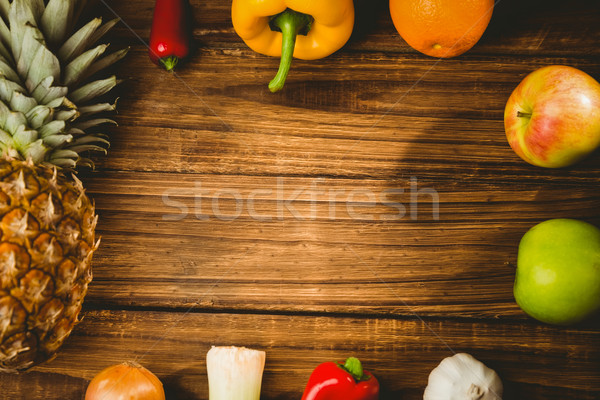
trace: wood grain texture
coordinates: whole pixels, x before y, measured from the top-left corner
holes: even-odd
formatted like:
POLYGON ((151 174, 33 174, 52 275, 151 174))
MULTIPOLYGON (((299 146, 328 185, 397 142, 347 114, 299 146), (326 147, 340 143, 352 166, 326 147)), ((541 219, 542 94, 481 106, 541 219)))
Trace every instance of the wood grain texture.
POLYGON ((9 398, 14 393, 22 393, 27 385, 37 381, 36 389, 27 399, 82 399, 83 384, 106 366, 126 360, 136 359, 163 380, 169 399, 208 399, 205 356, 211 345, 242 345, 267 351, 267 360, 264 374, 262 399, 299 399, 312 369, 322 361, 343 359, 352 354, 360 358, 368 369, 378 377, 384 390, 382 399, 421 400, 429 372, 444 358, 453 354, 449 347, 457 352, 469 352, 496 370, 506 386, 506 398, 551 399, 596 399, 600 394, 600 375, 595 367, 600 353, 597 348, 590 350, 589 343, 600 341, 598 330, 554 328, 535 324, 511 325, 489 322, 421 321, 417 319, 395 320, 379 320, 368 318, 338 318, 319 316, 208 314, 137 311, 89 311, 59 356, 50 364, 23 375, 0 375, 0 385, 7 388, 9 398), (63 392, 51 393, 54 385, 62 387, 63 392), (552 373, 553 368, 561 370, 561 374, 552 373))
POLYGON ((505 142, 503 110, 511 91, 532 70, 550 64, 569 64, 600 78, 600 2, 595 0, 553 1, 500 0, 483 39, 465 55, 445 61, 422 56, 407 46, 394 30, 385 1, 356 0, 357 16, 354 35, 343 49, 320 61, 295 60, 285 90, 273 95, 266 89, 279 61, 250 51, 230 26, 230 0, 192 1, 196 52, 171 75, 150 63, 142 40, 148 39, 154 2, 149 0, 99 2, 98 14, 122 19, 110 36, 111 50, 131 45, 130 55, 112 69, 120 77, 117 128, 107 128, 112 144, 108 157, 97 159, 97 169, 79 174, 98 209, 101 244, 94 261, 94 277, 84 307, 84 318, 55 360, 24 375, 0 375, 0 399, 82 399, 89 379, 105 366, 136 357, 163 380, 169 399, 207 399, 207 383, 204 357, 211 344, 237 344, 267 350, 263 399, 298 399, 311 370, 320 362, 357 355, 381 380, 384 399, 420 399, 430 370, 453 351, 467 351, 498 371, 506 386, 505 399, 600 399, 600 328, 598 318, 572 328, 550 327, 529 319, 514 302, 512 291, 519 239, 531 226, 548 218, 579 218, 600 226, 600 152, 572 168, 550 170, 533 167, 520 160, 505 142))
POLYGON ((421 315, 495 317, 524 317, 511 297, 518 240, 534 223, 553 217, 587 218, 597 212, 600 201, 596 188, 535 185, 469 184, 398 180, 394 186, 379 180, 257 177, 186 174, 184 178, 174 174, 110 172, 88 184, 101 216, 102 249, 97 254, 95 274, 88 301, 113 305, 211 308, 257 310, 392 314, 398 315, 415 312, 421 315), (433 206, 433 195, 422 191, 434 187, 440 204, 433 206), (164 193, 151 194, 155 187, 161 187, 164 193), (410 193, 420 191, 415 200, 410 193), (391 193, 401 188, 405 193, 391 193))

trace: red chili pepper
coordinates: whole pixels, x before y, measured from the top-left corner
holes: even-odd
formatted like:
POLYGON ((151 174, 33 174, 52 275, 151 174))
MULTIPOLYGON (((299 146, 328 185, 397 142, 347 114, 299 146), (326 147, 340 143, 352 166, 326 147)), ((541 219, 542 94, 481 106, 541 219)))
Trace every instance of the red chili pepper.
POLYGON ((367 371, 363 371, 362 366, 359 360, 353 357, 349 357, 345 363, 337 362, 326 362, 321 364, 312 372, 301 400, 377 400, 379 397, 379 382, 372 374, 367 371))
POLYGON ((180 59, 183 59, 189 55, 191 44, 191 17, 190 6, 188 0, 156 0, 153 17, 150 39, 149 54, 150 58, 155 64, 163 66, 167 71, 171 71, 176 65, 180 59))

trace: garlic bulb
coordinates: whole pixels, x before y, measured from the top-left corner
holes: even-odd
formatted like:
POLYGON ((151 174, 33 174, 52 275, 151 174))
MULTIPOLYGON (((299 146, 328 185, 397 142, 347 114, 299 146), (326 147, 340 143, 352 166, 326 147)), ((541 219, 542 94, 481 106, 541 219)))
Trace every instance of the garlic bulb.
POLYGON ((430 373, 428 383, 423 396, 423 400, 501 400, 503 389, 502 383, 495 371, 489 368, 469 354, 463 353, 458 353, 451 357, 446 358, 430 373))

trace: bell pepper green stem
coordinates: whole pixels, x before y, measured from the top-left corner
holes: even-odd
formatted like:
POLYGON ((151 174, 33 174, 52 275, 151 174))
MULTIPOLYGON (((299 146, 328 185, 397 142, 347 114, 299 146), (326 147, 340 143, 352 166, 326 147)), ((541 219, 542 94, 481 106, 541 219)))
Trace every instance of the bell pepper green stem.
POLYGON ((284 85, 291 66, 297 35, 308 30, 312 21, 312 16, 294 11, 290 9, 286 9, 285 11, 275 16, 271 21, 271 27, 282 32, 282 49, 279 69, 277 74, 273 80, 269 83, 269 88, 272 92, 276 92, 282 89, 284 85))
POLYGON ((169 72, 173 70, 177 64, 179 60, 180 59, 176 56, 170 56, 162 58, 159 59, 160 65, 161 65, 169 72))
POLYGON ((358 381, 360 381, 364 376, 362 365, 360 361, 357 358, 353 357, 349 357, 345 362, 343 368, 347 371, 358 381))

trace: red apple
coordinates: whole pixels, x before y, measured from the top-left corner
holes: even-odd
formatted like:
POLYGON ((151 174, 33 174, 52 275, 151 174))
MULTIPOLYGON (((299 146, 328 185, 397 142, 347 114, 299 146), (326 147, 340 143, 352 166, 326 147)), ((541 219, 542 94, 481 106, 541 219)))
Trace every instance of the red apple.
POLYGON ((526 76, 513 92, 506 105, 504 117, 505 129, 508 141, 513 150, 524 160, 533 165, 551 168, 557 168, 572 165, 587 156, 600 146, 600 83, 587 74, 573 67, 553 65, 538 69, 526 76))

